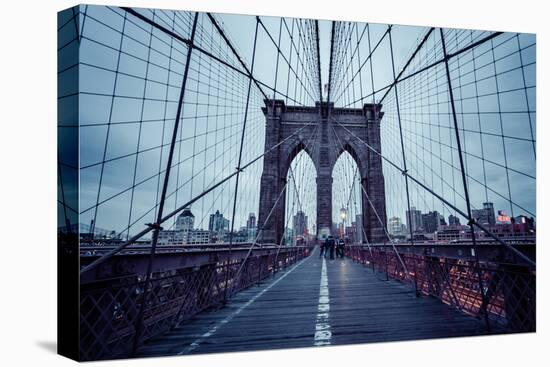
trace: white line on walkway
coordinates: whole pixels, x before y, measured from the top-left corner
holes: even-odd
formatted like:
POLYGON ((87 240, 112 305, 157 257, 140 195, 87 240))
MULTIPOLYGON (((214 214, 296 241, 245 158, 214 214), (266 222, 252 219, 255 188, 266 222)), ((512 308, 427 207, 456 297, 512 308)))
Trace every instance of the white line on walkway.
POLYGON ((330 303, 326 262, 325 258, 323 258, 321 275, 319 300, 314 341, 314 346, 330 345, 332 335, 329 320, 330 303))
POLYGON ((232 313, 219 322, 213 327, 208 331, 198 338, 186 348, 177 354, 180 355, 187 354, 199 347, 202 342, 206 339, 211 336, 222 326, 226 324, 232 320, 236 316, 249 306, 265 293, 277 284, 301 265, 307 260, 313 257, 315 251, 313 251, 308 257, 303 259, 293 267, 287 272, 273 282, 232 313))

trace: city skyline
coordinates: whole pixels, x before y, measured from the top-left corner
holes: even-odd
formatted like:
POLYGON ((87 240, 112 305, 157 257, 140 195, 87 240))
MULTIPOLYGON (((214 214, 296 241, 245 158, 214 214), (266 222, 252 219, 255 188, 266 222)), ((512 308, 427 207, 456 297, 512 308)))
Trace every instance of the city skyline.
MULTIPOLYGON (((535 218, 527 216, 523 214, 519 214, 514 217, 508 216, 504 210, 500 209, 494 209, 493 203, 482 203, 483 209, 475 211, 473 217, 483 225, 512 224, 527 220, 534 226, 537 224, 535 218), (492 215, 483 212, 484 210, 492 210, 492 215)), ((173 229, 167 229, 163 231, 181 231, 190 229, 199 230, 207 230, 211 232, 216 232, 221 229, 212 228, 212 218, 218 216, 223 222, 222 233, 229 233, 230 221, 224 217, 223 213, 217 210, 209 215, 210 221, 207 228, 200 227, 194 228, 194 215, 192 214, 191 207, 186 207, 176 218, 173 229), (193 216, 193 220, 189 222, 181 219, 193 216)), ((417 220, 419 224, 413 226, 413 232, 420 231, 424 233, 433 233, 438 229, 430 230, 425 228, 424 219, 423 215, 434 213, 439 214, 438 218, 439 224, 435 225, 437 227, 441 226, 448 227, 456 226, 466 228, 467 224, 461 224, 461 218, 449 213, 447 220, 439 213, 431 210, 427 213, 423 213, 412 206, 410 211, 419 213, 417 220)), ((401 217, 397 216, 388 218, 387 223, 387 230, 390 235, 402 235, 409 236, 409 224, 408 211, 404 213, 407 223, 403 223, 401 217)), ((308 218, 303 211, 297 210, 293 216, 292 224, 289 228, 292 232, 293 236, 301 235, 311 230, 308 224, 308 218), (298 219, 301 217, 305 219, 298 219)), ((256 226, 256 213, 250 212, 244 225, 235 226, 234 234, 241 232, 245 229, 255 228, 257 230, 261 229, 256 226)), ((99 235, 99 238, 120 238, 120 234, 111 229, 99 228, 94 228, 99 235)), ((92 226, 81 223, 80 227, 84 229, 81 233, 87 233, 92 226)), ((353 220, 346 228, 357 228, 357 220, 353 220)), ((339 226, 344 222, 333 222, 333 226, 339 226)))
MULTIPOLYGON (((459 217, 449 213, 447 220, 437 211, 431 211, 424 213, 411 206, 411 217, 413 220, 413 233, 433 234, 441 229, 457 228, 466 229, 469 227, 466 223, 462 224, 459 217), (429 216, 433 217, 430 225, 426 227, 426 221, 430 221, 429 216), (435 213, 439 216, 434 217, 435 213)), ((473 217, 481 224, 488 227, 490 229, 496 225, 527 224, 528 228, 534 229, 536 225, 536 219, 523 214, 519 214, 514 217, 508 216, 504 210, 498 209, 494 209, 493 203, 486 202, 481 204, 484 209, 474 210, 473 217)), ((402 222, 401 217, 395 216, 388 219, 388 230, 390 235, 397 236, 404 236, 410 239, 410 226, 409 222, 408 211, 405 211, 406 224, 402 222)), ((480 231, 480 228, 474 228, 475 231, 480 231)))
POLYGON ((524 33, 242 15, 79 4, 58 14, 58 281, 75 294, 59 294, 75 303, 60 303, 60 315, 73 315, 68 328, 60 321, 59 330, 73 337, 76 359, 89 360, 150 356, 300 347, 527 332, 536 332, 536 72, 536 36, 524 33))
MULTIPOLYGON (((89 19, 82 31, 84 36, 81 49, 80 92, 82 103, 80 125, 82 130, 81 159, 80 222, 89 223, 105 228, 107 224, 119 233, 128 235, 149 222, 156 212, 161 174, 157 178, 159 164, 164 165, 168 147, 156 148, 169 139, 155 126, 163 126, 169 130, 176 104, 156 102, 161 99, 175 100, 177 96, 173 88, 166 89, 164 95, 152 82, 135 89, 136 80, 129 75, 148 75, 149 79, 165 82, 162 70, 157 68, 156 53, 151 53, 149 63, 137 63, 123 54, 119 66, 124 74, 115 82, 114 75, 90 66, 95 64, 111 69, 117 67, 112 56, 101 56, 108 50, 91 41, 105 28, 98 19, 116 16, 117 8, 85 6, 89 19), (104 94, 114 92, 119 96, 109 104, 104 94), (129 120, 142 122, 138 124, 128 124, 129 120), (100 180, 105 185, 98 191, 100 180), (133 206, 127 204, 133 198, 133 206)), ((529 88, 525 97, 510 100, 518 93, 502 93, 498 102, 491 93, 483 107, 483 152, 475 133, 477 121, 469 115, 474 107, 465 101, 459 105, 469 179, 471 203, 490 201, 514 214, 519 211, 531 216, 536 213, 534 181, 521 174, 536 177, 529 132, 524 126, 528 123, 535 135, 535 126, 527 121, 526 102, 534 107, 534 88, 529 88), (507 113, 499 115, 491 112, 497 108, 497 101, 507 113), (509 143, 504 153, 503 142, 509 143)), ((178 163, 169 186, 168 208, 175 209, 198 194, 221 177, 221 173, 230 173, 235 166, 236 152, 227 150, 230 145, 239 143, 244 111, 224 107, 223 113, 233 113, 224 120, 208 116, 216 113, 198 106, 208 104, 208 87, 190 83, 188 97, 193 103, 183 110, 182 123, 177 150, 178 163), (189 182, 188 176, 194 176, 196 184, 189 182), (208 131, 215 135, 210 140, 206 138, 208 131), (231 127, 220 131, 224 124, 231 127)), ((409 157, 409 170, 438 193, 453 190, 453 203, 463 209, 462 198, 463 190, 458 171, 456 149, 448 135, 448 120, 428 121, 429 126, 416 123, 410 125, 405 133, 405 149, 409 157), (432 172, 427 172, 420 162, 428 160, 437 161, 425 148, 419 148, 418 133, 422 131, 421 141, 427 147, 433 143, 449 145, 443 153, 455 163, 432 172), (425 127, 434 130, 433 135, 439 135, 437 142, 428 140, 425 127)), ((248 66, 252 65, 252 58, 254 17, 219 14, 218 19, 233 40, 237 40, 239 52, 248 66)), ((263 168, 260 162, 242 172, 235 215, 237 224, 243 222, 249 212, 258 210, 259 184, 257 177, 263 168)), ((249 106, 246 139, 259 144, 244 146, 243 162, 248 162, 263 152, 263 99, 255 93, 249 106)), ((233 179, 230 183, 192 205, 201 226, 208 220, 211 209, 216 206, 231 218, 235 185, 233 179)), ((424 34, 426 27, 393 26, 396 65, 402 65, 413 45, 424 34)), ((405 205, 402 177, 385 165, 386 190, 393 193, 388 199, 387 216, 391 217, 403 212, 405 205)), ((341 173, 334 172, 334 208, 347 204, 349 196, 356 198, 349 203, 352 214, 362 213, 359 189, 356 185, 354 194, 341 173)), ((297 183, 300 191, 312 193, 307 201, 300 203, 310 218, 315 218, 315 171, 306 163, 302 163, 294 174, 305 179, 297 183)), ((277 83, 280 90, 288 88, 283 77, 275 81, 270 60, 276 59, 276 49, 269 49, 257 57, 254 63, 256 77, 269 85, 277 83)), ((450 212, 441 202, 415 185, 411 185, 410 204, 424 211, 430 208, 447 216, 450 212)), ((328 83, 330 21, 319 21, 321 84, 328 83)), ((142 52, 135 38, 146 44, 134 23, 129 23, 129 36, 123 39, 122 46, 126 52, 142 52)), ((388 65, 378 65, 372 82, 375 89, 391 83, 392 73, 388 65)), ((522 34, 517 41, 526 48, 521 51, 524 63, 529 63, 534 55, 534 47, 527 47, 534 37, 522 34)), ((394 113, 389 109, 382 127, 382 140, 387 141, 394 127, 394 113)), ((383 145, 383 153, 393 161, 400 162, 401 151, 389 143, 383 145)), ((262 22, 271 34, 278 34, 279 18, 264 17, 262 22)), ((370 37, 375 40, 383 35, 388 26, 381 24, 369 25, 370 37)), ((524 67, 524 77, 530 85, 534 84, 535 70, 530 64, 524 67)), ((506 56, 509 48, 515 47, 515 39, 511 38, 499 46, 499 52, 506 56)), ((193 60, 192 74, 211 67, 200 60, 193 60)), ((374 61, 389 57, 389 48, 384 41, 374 61)), ((101 44, 116 45, 117 38, 102 35, 101 44)), ((356 162, 344 154, 341 158, 348 170, 356 162)), ((370 87, 369 70, 361 71, 366 89, 370 87)), ((495 86, 485 83, 475 93, 494 90, 495 86)), ((173 54, 184 55, 184 48, 174 44, 173 54)), ((517 63, 517 55, 513 54, 502 62, 517 63)), ((510 80, 502 76, 499 86, 502 90, 510 80)), ((359 49, 365 56, 369 53, 363 41, 359 49)), ((168 84, 177 84, 179 77, 174 73, 168 84)), ((281 47, 289 47, 288 39, 283 37, 281 47)), ((363 102, 373 102, 370 98, 353 105, 360 108, 363 102)), ((466 74, 470 67, 466 59, 463 66, 466 74)), ((260 42, 271 42, 262 33, 260 42)), ((310 160, 308 154, 302 154, 304 162, 310 160)), ((421 107, 429 112, 428 103, 421 107)), ((206 37, 206 30, 201 30, 202 37, 206 37)), ((302 103, 314 104, 311 99, 302 103)), ((373 101, 381 96, 374 94, 373 101)), ((121 27, 120 22, 111 26, 121 27)), ((294 191, 287 190, 287 197, 294 191)))

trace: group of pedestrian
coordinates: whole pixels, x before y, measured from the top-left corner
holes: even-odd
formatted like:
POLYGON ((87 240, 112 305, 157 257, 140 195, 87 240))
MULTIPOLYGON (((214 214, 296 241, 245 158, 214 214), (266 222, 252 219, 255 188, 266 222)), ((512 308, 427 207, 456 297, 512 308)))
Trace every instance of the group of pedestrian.
POLYGON ((327 258, 328 255, 332 261, 335 257, 344 258, 344 253, 345 241, 342 239, 336 239, 330 234, 320 245, 320 257, 327 258))

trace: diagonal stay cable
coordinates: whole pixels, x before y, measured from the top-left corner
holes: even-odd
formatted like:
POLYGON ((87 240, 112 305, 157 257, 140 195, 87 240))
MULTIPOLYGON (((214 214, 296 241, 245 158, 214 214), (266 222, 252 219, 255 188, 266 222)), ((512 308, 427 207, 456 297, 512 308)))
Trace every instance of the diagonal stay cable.
MULTIPOLYGON (((384 91, 396 85, 421 73, 445 62, 445 57, 430 64, 411 73, 401 77, 401 79, 392 82, 372 92, 368 95, 361 97, 355 101, 351 102, 353 103, 361 101, 371 96, 376 93, 384 91)), ((451 59, 481 45, 482 44, 489 41, 494 38, 503 34, 503 32, 495 32, 459 50, 454 52, 447 55, 447 59, 451 59)), ((382 98, 379 103, 383 102, 382 98)))
MULTIPOLYGON (((231 289, 229 292, 230 295, 233 287, 241 273, 256 244, 261 235, 263 230, 270 219, 281 198, 286 191, 288 184, 288 180, 279 193, 274 204, 271 208, 263 223, 261 228, 259 229, 253 242, 250 246, 246 255, 242 261, 232 283, 231 289)), ((317 125, 312 133, 312 135, 309 140, 308 144, 315 141, 315 137, 317 136, 317 132, 320 125, 317 125)), ((282 241, 279 244, 281 247, 282 241)))
MULTIPOLYGON (((346 207, 348 207, 352 197, 352 195, 355 191, 355 186, 357 182, 360 182, 360 179, 357 179, 357 175, 359 172, 359 167, 356 165, 354 172, 354 175, 352 181, 352 186, 350 192, 350 193, 346 207)), ((367 245, 367 246, 372 257, 372 249, 367 237, 366 236, 366 234, 363 221, 362 221, 361 225, 361 229, 363 234, 366 239, 367 245)), ((356 212, 357 212, 357 205, 354 199, 354 204, 356 212)), ((361 215, 365 215, 362 212, 361 215)))
MULTIPOLYGON (((431 194, 454 210, 464 218, 468 220, 468 216, 465 212, 454 205, 446 199, 437 193, 428 186, 420 181, 391 160, 389 159, 351 131, 344 125, 337 122, 335 122, 370 150, 374 153, 381 157, 382 160, 386 162, 392 167, 398 170, 401 174, 405 175, 422 188, 431 194)), ((507 248, 531 266, 536 267, 536 262, 534 261, 511 245, 505 242, 489 230, 483 225, 476 221, 472 224, 480 229, 493 239, 507 248)))
MULTIPOLYGON (((391 238, 387 230, 387 225, 382 220, 378 212, 375 207, 371 201, 369 196, 363 186, 364 185, 360 185, 362 191, 370 205, 382 227, 387 237, 387 238, 391 238)), ((397 250, 393 241, 390 241, 391 245, 405 272, 410 277, 408 270, 401 256, 397 250)), ((345 149, 333 125, 331 124, 332 131, 343 151, 345 149)))
MULTIPOLYGON (((88 272, 107 260, 111 257, 135 242, 146 234, 153 230, 153 228, 149 226, 120 245, 105 254, 80 270, 80 274, 88 272)), ((163 223, 180 212, 187 207, 197 201, 225 183, 235 176, 239 172, 236 171, 222 179, 212 186, 182 205, 167 214, 160 220, 159 224, 163 223)), ((290 135, 256 157, 241 167, 243 171, 261 159, 267 154, 276 149, 290 139, 297 135, 301 131, 312 124, 313 124, 317 121, 310 121, 290 135)))

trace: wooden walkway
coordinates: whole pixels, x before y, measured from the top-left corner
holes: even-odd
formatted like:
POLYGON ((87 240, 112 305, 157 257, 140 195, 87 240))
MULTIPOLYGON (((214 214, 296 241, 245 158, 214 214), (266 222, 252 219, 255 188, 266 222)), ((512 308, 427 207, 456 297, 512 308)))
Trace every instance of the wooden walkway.
POLYGON ((150 341, 139 350, 139 356, 152 356, 239 351, 333 345, 478 335, 485 333, 483 324, 479 320, 462 314, 437 300, 430 297, 415 297, 413 291, 396 281, 386 281, 385 277, 347 259, 324 260, 319 258, 317 248, 312 255, 256 287, 252 287, 234 296, 224 309, 202 313, 173 331, 150 341))

